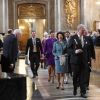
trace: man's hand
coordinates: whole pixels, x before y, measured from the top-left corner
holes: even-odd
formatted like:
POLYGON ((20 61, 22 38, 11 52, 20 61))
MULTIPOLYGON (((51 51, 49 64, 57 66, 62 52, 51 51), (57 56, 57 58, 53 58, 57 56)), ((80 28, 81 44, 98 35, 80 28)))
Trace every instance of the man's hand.
POLYGON ((10 64, 10 65, 11 70, 14 66, 14 64, 10 64))
POLYGON ((45 58, 44 54, 41 54, 41 59, 44 59, 45 58))
POLYGON ((79 49, 75 50, 75 52, 76 54, 81 53, 84 51, 82 49, 79 49))
POLYGON ((96 61, 96 59, 91 58, 91 59, 93 62, 94 64, 96 61))

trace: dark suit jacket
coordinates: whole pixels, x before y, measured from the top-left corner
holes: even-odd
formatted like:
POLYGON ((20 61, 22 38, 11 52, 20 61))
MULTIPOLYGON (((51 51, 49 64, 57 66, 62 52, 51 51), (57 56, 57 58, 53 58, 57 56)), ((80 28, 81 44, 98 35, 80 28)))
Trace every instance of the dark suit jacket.
MULTIPOLYGON (((33 52, 33 47, 32 38, 31 38, 29 39, 28 39, 26 47, 26 51, 25 54, 27 55, 29 49, 29 58, 32 56, 33 52)), ((41 41, 39 38, 36 38, 36 47, 37 53, 40 57, 40 53, 41 55, 43 53, 41 41)))
POLYGON ((3 47, 3 56, 7 58, 7 60, 8 58, 10 63, 15 63, 17 59, 18 55, 18 46, 17 39, 14 34, 10 34, 12 35, 8 35, 4 40, 3 47))
POLYGON ((95 40, 95 44, 96 46, 100 46, 100 36, 97 36, 95 40))
POLYGON ((0 48, 4 47, 3 46, 3 43, 1 39, 0 40, 0 48))
POLYGON ((71 37, 69 41, 68 50, 71 56, 70 59, 70 63, 75 64, 84 64, 82 65, 86 64, 85 65, 87 64, 88 66, 88 62, 89 62, 91 57, 95 58, 95 54, 94 49, 92 42, 93 41, 89 38, 91 37, 85 36, 83 36, 84 44, 84 45, 82 48, 81 42, 78 36, 79 35, 75 35, 71 37), (77 49, 81 49, 84 51, 82 53, 76 54, 75 51, 77 49))

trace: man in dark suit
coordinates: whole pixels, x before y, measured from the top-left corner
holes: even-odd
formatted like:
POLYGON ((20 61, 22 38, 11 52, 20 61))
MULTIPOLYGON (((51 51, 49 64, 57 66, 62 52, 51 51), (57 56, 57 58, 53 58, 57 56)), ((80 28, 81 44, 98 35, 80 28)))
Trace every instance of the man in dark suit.
POLYGON ((32 31, 32 38, 28 39, 26 47, 26 53, 25 53, 27 57, 27 54, 29 49, 29 54, 30 66, 33 73, 34 77, 39 75, 38 74, 37 72, 39 67, 40 60, 40 57, 44 55, 42 55, 43 53, 41 41, 39 38, 36 38, 36 32, 34 31, 32 31))
POLYGON ((4 72, 13 73, 15 66, 16 61, 18 56, 18 40, 20 39, 21 35, 21 30, 17 29, 15 29, 13 33, 5 37, 3 45, 3 53, 1 63, 2 67, 2 71, 4 72))
POLYGON ((79 84, 80 88, 81 97, 87 98, 86 97, 86 77, 85 73, 88 67, 88 62, 89 58, 88 60, 88 55, 91 50, 89 48, 90 44, 89 46, 89 41, 87 37, 88 36, 84 36, 85 26, 81 24, 78 26, 78 31, 76 35, 72 36, 71 36, 68 47, 70 54, 71 54, 70 61, 73 73, 73 83, 74 89, 73 94, 76 95, 77 93, 77 84, 79 84))

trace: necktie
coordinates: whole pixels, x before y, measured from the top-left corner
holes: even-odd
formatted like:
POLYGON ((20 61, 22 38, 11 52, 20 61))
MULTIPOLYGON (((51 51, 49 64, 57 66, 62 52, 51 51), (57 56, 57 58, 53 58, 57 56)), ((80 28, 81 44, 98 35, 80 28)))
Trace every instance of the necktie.
POLYGON ((82 48, 84 45, 84 43, 83 36, 80 37, 82 48))

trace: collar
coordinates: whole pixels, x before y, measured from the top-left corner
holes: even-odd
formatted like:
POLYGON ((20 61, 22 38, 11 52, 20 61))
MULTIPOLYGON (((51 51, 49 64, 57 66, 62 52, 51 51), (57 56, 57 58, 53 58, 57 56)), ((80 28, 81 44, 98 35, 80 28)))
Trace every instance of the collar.
POLYGON ((83 34, 81 37, 77 32, 77 34, 79 38, 83 38, 83 34))
POLYGON ((37 39, 32 37, 32 40, 36 40, 37 39))

